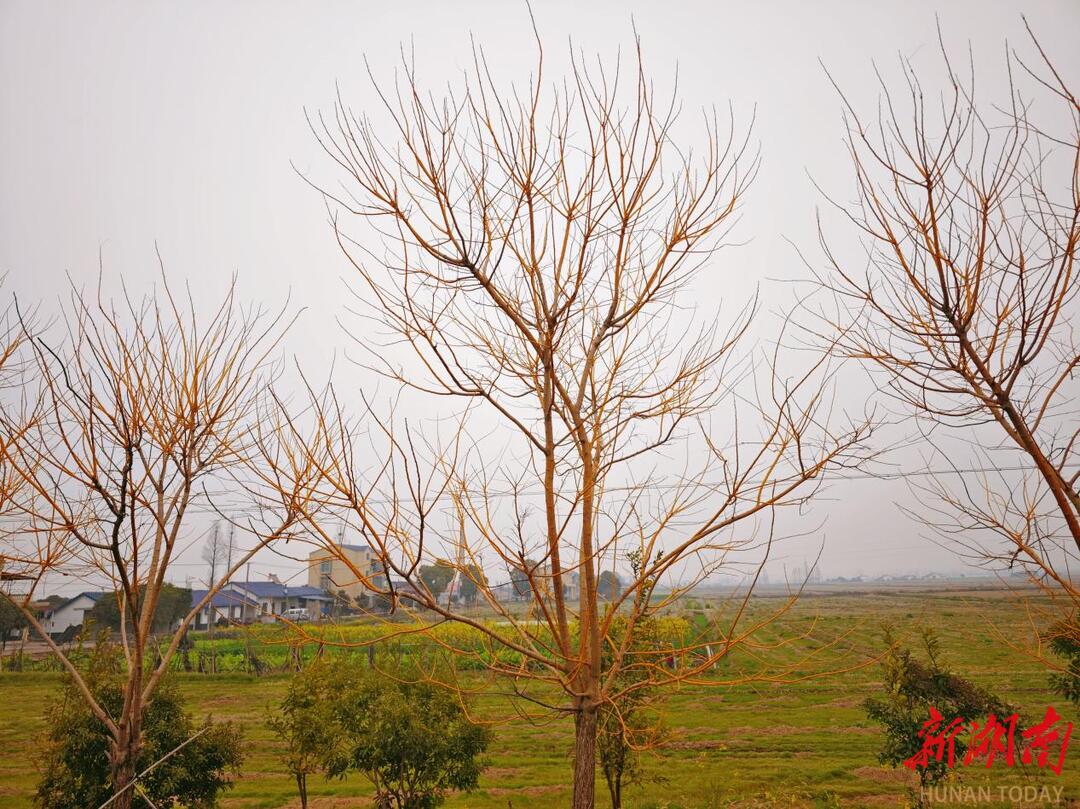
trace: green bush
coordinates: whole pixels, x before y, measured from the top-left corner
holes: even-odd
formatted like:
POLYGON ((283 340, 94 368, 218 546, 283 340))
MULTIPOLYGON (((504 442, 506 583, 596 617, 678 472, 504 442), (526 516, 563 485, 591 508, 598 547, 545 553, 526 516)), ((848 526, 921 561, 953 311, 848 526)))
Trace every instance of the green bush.
MULTIPOLYGON (((880 699, 866 699, 865 706, 869 718, 883 725, 886 733, 885 742, 879 756, 880 763, 897 766, 917 755, 924 748, 919 733, 934 707, 943 717, 945 722, 960 718, 967 722, 984 719, 989 713, 1004 717, 1012 713, 1011 708, 995 695, 948 670, 943 662, 937 638, 932 629, 923 629, 922 637, 927 657, 926 663, 916 659, 910 650, 899 647, 890 630, 886 629, 885 640, 888 650, 883 659, 885 696, 880 699)), ((925 766, 917 768, 920 784, 920 791, 909 790, 912 806, 924 807, 924 788, 939 782, 949 775, 948 761, 944 758, 940 761, 931 757, 925 766)), ((958 734, 954 743, 955 760, 961 761, 967 750, 963 734, 958 734)))
POLYGON ((319 772, 330 778, 358 772, 374 784, 376 806, 400 809, 430 809, 442 803, 450 790, 470 790, 476 787, 483 766, 482 755, 490 741, 491 731, 470 722, 456 694, 425 682, 410 682, 390 678, 379 671, 363 667, 358 660, 338 657, 319 661, 294 677, 279 711, 271 717, 271 725, 285 744, 283 760, 296 779, 302 806, 307 806, 307 776, 319 772))
MULTIPOLYGON (((138 790, 159 809, 180 805, 194 809, 208 809, 217 805, 219 793, 231 786, 230 776, 238 770, 242 759, 241 731, 231 723, 212 724, 209 719, 199 728, 185 709, 175 685, 166 680, 160 684, 142 716, 143 742, 135 772, 142 773, 172 751, 177 751, 137 780, 138 790), (197 734, 197 738, 175 750, 197 734)), ((113 795, 108 755, 110 740, 109 731, 92 713, 73 680, 67 676, 63 690, 47 711, 47 728, 41 749, 42 773, 34 800, 41 809, 82 809, 100 806, 113 795)), ((103 643, 87 658, 85 678, 96 699, 112 716, 120 716, 123 699, 121 669, 122 659, 115 648, 103 643)))
MULTIPOLYGON (((662 666, 667 654, 661 621, 652 617, 645 617, 638 622, 627 650, 630 663, 625 662, 616 677, 613 690, 619 696, 600 706, 596 740, 597 762, 608 788, 612 809, 622 809, 623 786, 641 784, 644 776, 640 761, 639 749, 654 747, 667 738, 658 709, 663 696, 662 692, 649 683, 654 667, 662 666)), ((604 646, 602 663, 605 672, 609 671, 613 663, 613 650, 622 645, 627 629, 626 619, 620 616, 613 621, 609 636, 612 642, 604 646)), ((658 781, 664 780, 662 776, 656 776, 658 781)))
POLYGON ((1059 672, 1050 675, 1051 689, 1067 699, 1075 705, 1080 705, 1080 623, 1075 616, 1054 624, 1048 632, 1044 634, 1044 639, 1053 653, 1063 659, 1064 663, 1059 672))

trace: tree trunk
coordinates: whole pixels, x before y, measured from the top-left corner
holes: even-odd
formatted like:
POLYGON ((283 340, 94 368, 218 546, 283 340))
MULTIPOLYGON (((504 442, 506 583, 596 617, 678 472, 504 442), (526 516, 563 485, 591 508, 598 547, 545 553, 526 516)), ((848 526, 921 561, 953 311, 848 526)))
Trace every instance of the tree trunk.
POLYGON ((112 780, 113 794, 117 796, 110 805, 110 809, 131 809, 135 795, 135 790, 132 782, 135 778, 135 762, 125 745, 125 750, 119 751, 113 756, 110 764, 112 780))
POLYGON ((308 798, 306 784, 306 773, 300 772, 296 772, 296 780, 301 803, 301 809, 307 809, 308 805, 308 798))
POLYGON ((216 621, 216 612, 211 604, 210 610, 209 639, 211 650, 211 674, 217 674, 216 661, 216 645, 214 641, 214 633, 216 621))
POLYGON ((136 790, 132 783, 135 779, 137 762, 141 738, 141 722, 137 718, 130 726, 122 727, 119 739, 114 740, 110 750, 110 765, 113 794, 117 796, 109 809, 129 809, 133 806, 136 790))
POLYGON ((598 712, 595 705, 583 705, 575 715, 574 772, 572 803, 572 809, 593 809, 595 801, 596 737, 598 712))
POLYGON ((620 756, 618 761, 602 761, 602 771, 608 788, 611 805, 611 809, 621 809, 621 790, 623 771, 624 769, 623 760, 626 756, 620 756))
POLYGON ((29 626, 24 626, 21 633, 20 646, 19 646, 17 662, 17 670, 21 672, 23 670, 24 660, 25 646, 27 642, 29 633, 29 626))

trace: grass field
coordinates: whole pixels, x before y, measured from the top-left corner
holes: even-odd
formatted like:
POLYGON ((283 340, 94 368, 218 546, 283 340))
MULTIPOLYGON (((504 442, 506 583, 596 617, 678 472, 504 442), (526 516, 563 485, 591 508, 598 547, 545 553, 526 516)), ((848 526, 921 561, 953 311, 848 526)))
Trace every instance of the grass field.
MULTIPOLYGON (((671 695, 666 716, 675 734, 667 747, 646 758, 646 783, 628 790, 625 803, 632 808, 904 806, 907 771, 879 767, 876 757, 882 734, 865 716, 861 702, 880 688, 880 671, 873 665, 840 674, 788 684, 758 682, 731 686, 689 685, 671 695)), ((899 591, 804 596, 792 621, 797 626, 815 619, 822 638, 850 631, 854 649, 849 665, 878 649, 881 624, 889 622, 903 629, 929 623, 937 628, 952 668, 999 693, 1027 715, 1040 717, 1050 704, 1068 721, 1076 721, 1077 711, 1049 690, 1046 673, 1037 662, 1003 644, 994 632, 1019 633, 1027 629, 1009 597, 1001 592, 949 591, 933 594, 899 591)), ((249 748, 242 774, 222 803, 227 807, 298 807, 292 781, 277 759, 275 743, 264 723, 265 711, 285 691, 287 675, 264 676, 179 674, 180 684, 194 712, 242 722, 249 748)), ((568 804, 570 725, 566 720, 537 725, 508 721, 497 724, 487 770, 476 793, 451 796, 449 807, 548 807, 568 804)), ((0 674, 0 807, 29 807, 35 779, 34 752, 45 706, 60 684, 59 674, 38 672, 0 674)), ((992 785, 995 796, 1000 785, 1063 787, 1061 806, 1080 806, 1080 769, 1069 754, 1061 777, 1047 770, 995 767, 959 770, 965 786, 992 785)), ((371 787, 355 775, 344 781, 315 780, 310 788, 315 808, 364 806, 371 787)), ((489 692, 477 703, 478 714, 493 718, 507 713, 504 698, 489 692)), ((598 779, 598 806, 608 805, 602 779, 598 779)), ((1013 806, 1008 799, 979 806, 1013 806)), ((764 610, 771 599, 763 598, 756 607, 764 610)))

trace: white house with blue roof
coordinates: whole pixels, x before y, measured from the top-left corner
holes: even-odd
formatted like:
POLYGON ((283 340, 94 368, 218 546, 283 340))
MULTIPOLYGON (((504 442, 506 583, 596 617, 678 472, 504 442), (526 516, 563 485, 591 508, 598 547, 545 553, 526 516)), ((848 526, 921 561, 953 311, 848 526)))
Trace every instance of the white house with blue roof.
POLYGON ((44 629, 51 635, 62 634, 71 627, 83 625, 85 613, 94 607, 97 602, 107 594, 99 591, 85 591, 75 596, 70 598, 44 615, 42 622, 44 629))
MULTIPOLYGON (((306 609, 313 618, 329 612, 333 599, 325 590, 305 585, 290 585, 273 577, 267 581, 236 581, 227 583, 196 616, 195 629, 206 628, 212 620, 243 624, 274 621, 288 609, 297 608, 306 609)), ((192 605, 196 605, 206 596, 207 590, 194 590, 192 594, 192 605)))

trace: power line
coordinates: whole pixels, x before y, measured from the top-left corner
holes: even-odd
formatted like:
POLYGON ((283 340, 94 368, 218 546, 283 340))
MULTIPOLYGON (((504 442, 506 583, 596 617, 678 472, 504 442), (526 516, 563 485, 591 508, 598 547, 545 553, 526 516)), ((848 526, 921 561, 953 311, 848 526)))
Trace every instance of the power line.
MULTIPOLYGON (((873 480, 894 480, 954 475, 1034 471, 1024 466, 1001 466, 997 467, 977 467, 934 469, 919 471, 873 472, 858 472, 853 470, 848 472, 825 473, 821 477, 822 482, 873 480)), ((677 490, 683 488, 696 488, 704 490, 719 490, 729 485, 729 481, 689 481, 685 482, 655 482, 609 487, 605 487, 604 492, 635 492, 645 489, 677 490)), ((216 513, 220 510, 229 511, 236 515, 253 516, 266 511, 248 504, 219 505, 221 504, 192 504, 187 510, 205 513, 216 513)), ((486 491, 482 493, 485 499, 501 499, 541 494, 543 490, 531 485, 515 491, 486 491)), ((365 498, 364 503, 375 505, 393 505, 397 501, 383 497, 365 498)), ((757 482, 746 481, 742 484, 747 490, 757 487, 757 482)))

